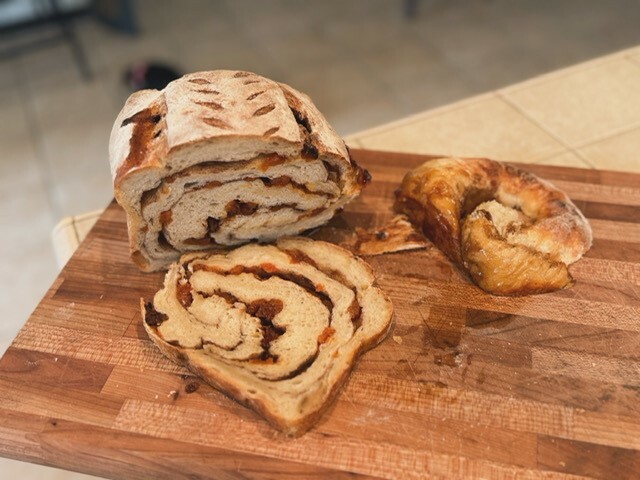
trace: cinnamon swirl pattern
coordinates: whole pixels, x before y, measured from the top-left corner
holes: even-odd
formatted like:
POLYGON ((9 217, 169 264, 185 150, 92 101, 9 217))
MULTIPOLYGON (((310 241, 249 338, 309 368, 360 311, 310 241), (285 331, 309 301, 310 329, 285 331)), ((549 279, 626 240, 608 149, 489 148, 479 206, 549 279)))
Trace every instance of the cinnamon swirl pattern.
POLYGON ((240 244, 255 240, 271 241, 281 236, 294 235, 323 224, 357 195, 371 177, 351 160, 344 142, 331 127, 307 96, 287 86, 249 72, 225 71, 191 73, 170 84, 162 91, 144 90, 131 96, 115 121, 110 140, 110 160, 116 198, 127 214, 132 258, 144 271, 160 270, 185 252, 240 244))
POLYGON ((300 435, 310 428, 330 403, 361 353, 377 344, 387 333, 391 325, 392 306, 385 294, 375 286, 372 271, 364 262, 336 245, 300 237, 281 238, 276 245, 245 245, 225 254, 199 253, 186 254, 166 275, 164 288, 155 295, 153 302, 143 303, 144 325, 150 337, 164 354, 174 361, 186 366, 211 384, 259 413, 288 435, 300 435))

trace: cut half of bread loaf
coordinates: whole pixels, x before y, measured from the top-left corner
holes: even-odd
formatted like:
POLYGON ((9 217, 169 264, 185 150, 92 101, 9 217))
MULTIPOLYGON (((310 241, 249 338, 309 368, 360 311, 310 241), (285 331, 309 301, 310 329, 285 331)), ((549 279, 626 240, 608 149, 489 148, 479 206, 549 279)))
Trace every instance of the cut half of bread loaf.
POLYGON ((249 72, 220 70, 189 74, 171 83, 163 91, 151 90, 139 91, 130 97, 115 121, 111 135, 109 152, 116 199, 127 214, 132 259, 145 271, 159 270, 178 259, 181 253, 249 242, 253 240, 270 241, 285 235, 294 235, 326 223, 343 206, 357 196, 370 177, 351 160, 345 144, 307 96, 286 85, 249 72))
POLYGON ((164 355, 191 370, 213 386, 256 411, 288 435, 298 436, 311 428, 338 393, 360 354, 384 339, 391 325, 392 305, 387 296, 375 286, 372 270, 366 263, 336 245, 301 237, 281 238, 275 245, 249 244, 223 254, 201 252, 188 254, 168 270, 164 286, 149 303, 142 302, 143 324, 150 337, 164 355))

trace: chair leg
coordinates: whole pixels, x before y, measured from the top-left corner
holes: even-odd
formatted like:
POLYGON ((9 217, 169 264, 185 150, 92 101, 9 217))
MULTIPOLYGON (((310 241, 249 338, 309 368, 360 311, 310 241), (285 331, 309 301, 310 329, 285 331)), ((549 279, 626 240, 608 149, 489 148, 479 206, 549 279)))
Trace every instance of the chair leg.
POLYGON ((91 80, 92 74, 83 48, 74 30, 67 19, 62 15, 58 5, 58 0, 50 0, 50 4, 53 12, 54 17, 58 24, 65 40, 69 45, 73 56, 83 79, 87 81, 91 80))

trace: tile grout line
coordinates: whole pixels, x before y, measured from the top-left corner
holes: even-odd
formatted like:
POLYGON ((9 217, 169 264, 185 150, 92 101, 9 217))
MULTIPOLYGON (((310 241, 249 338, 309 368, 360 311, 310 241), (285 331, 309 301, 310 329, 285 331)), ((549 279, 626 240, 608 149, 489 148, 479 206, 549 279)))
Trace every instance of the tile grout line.
MULTIPOLYGON (((408 28, 406 31, 409 42, 421 49, 430 48, 431 52, 437 57, 438 64, 444 67, 451 72, 452 76, 457 75, 462 78, 465 87, 471 90, 477 89, 475 82, 470 78, 458 67, 447 61, 446 57, 437 46, 431 45, 419 36, 414 29, 408 28)), ((402 100, 393 85, 376 75, 373 75, 374 72, 367 62, 362 62, 361 66, 365 72, 370 73, 370 78, 375 79, 375 85, 387 93, 387 98, 392 99, 393 103, 403 109, 410 109, 412 106, 408 100, 402 100)), ((359 58, 358 53, 350 49, 350 58, 359 58)), ((442 107, 449 104, 435 106, 434 108, 442 107)), ((422 112, 414 112, 417 114, 422 112)))
MULTIPOLYGON (((342 49, 339 50, 337 59, 347 64, 354 65, 358 71, 363 72, 369 81, 370 85, 386 97, 396 109, 403 110, 407 105, 396 97, 393 93, 389 94, 389 85, 372 71, 365 62, 361 59, 362 55, 349 44, 345 44, 342 49)), ((321 29, 316 28, 316 24, 312 24, 311 28, 316 36, 320 37, 322 41, 326 41, 321 29)), ((341 136, 346 137, 357 135, 360 130, 353 131, 342 133, 341 136)), ((392 112, 394 117, 390 122, 396 121, 400 118, 397 111, 392 112)), ((248 40, 255 45, 255 38, 248 35, 248 40)))
MULTIPOLYGON (((452 103, 448 102, 444 104, 435 106, 426 110, 418 111, 413 114, 399 118, 387 123, 392 129, 394 123, 398 122, 398 125, 409 125, 423 119, 443 113, 439 110, 447 111, 462 108, 470 101, 469 104, 480 100, 494 91, 488 90, 482 91, 460 98, 452 103), (450 109, 450 105, 455 105, 455 107, 450 109)), ((438 60, 438 63, 454 74, 461 78, 466 88, 477 91, 479 86, 463 69, 447 60, 447 56, 436 46, 431 44, 420 37, 414 29, 408 27, 407 31, 410 42, 420 48, 430 48, 438 60)), ((376 79, 376 85, 386 91, 390 91, 388 98, 392 99, 394 104, 401 107, 407 108, 411 107, 408 102, 400 99, 392 85, 377 76, 373 75, 371 76, 376 79)), ((364 71, 371 73, 372 69, 367 64, 363 62, 364 71)), ((358 58, 359 54, 351 49, 350 56, 358 58)), ((382 126, 375 126, 364 131, 377 129, 382 126)), ((353 132, 353 134, 358 134, 358 132, 353 132)), ((366 134, 361 138, 365 138, 366 134)))
MULTIPOLYGON (((374 72, 367 62, 362 61, 362 53, 348 43, 343 46, 339 53, 339 59, 350 64, 354 64, 358 70, 364 73, 369 80, 371 86, 382 93, 398 111, 394 112, 394 117, 384 124, 389 124, 406 119, 406 115, 397 116, 398 113, 408 109, 412 106, 399 97, 390 84, 374 72)), ((424 48, 425 44, 421 38, 411 29, 407 29, 408 34, 407 41, 420 48, 424 48)), ((445 58, 437 48, 432 51, 437 55, 440 64, 455 73, 461 73, 453 66, 449 65, 445 58)), ((344 134, 343 136, 347 137, 360 136, 360 132, 366 131, 378 127, 372 126, 363 130, 361 129, 344 134)), ((465 85, 472 90, 474 86, 465 80, 465 85)), ((255 44, 255 39, 249 35, 248 40, 255 44)), ((443 107, 449 104, 435 105, 435 109, 443 107)), ((425 111, 424 110, 409 115, 416 115, 425 111)), ((323 36, 316 31, 320 36, 323 36)), ((315 28, 313 24, 311 27, 315 28)))
POLYGON ((616 53, 606 57, 598 58, 586 61, 548 72, 542 73, 532 78, 496 89, 496 92, 506 92, 510 93, 519 92, 527 88, 536 87, 554 80, 561 79, 575 74, 579 72, 596 68, 608 63, 619 61, 625 58, 616 53))
POLYGON ((639 121, 616 129, 583 142, 576 144, 575 148, 583 148, 591 146, 597 143, 605 141, 628 133, 639 128, 640 128, 640 119, 639 121))
POLYGON ((42 136, 42 132, 34 110, 33 99, 28 83, 25 78, 25 73, 23 67, 18 63, 17 68, 18 72, 18 76, 21 80, 17 86, 20 96, 20 100, 27 120, 28 132, 36 150, 35 156, 39 174, 40 181, 48 199, 52 223, 55 224, 56 218, 60 218, 62 210, 56 197, 52 182, 53 176, 49 165, 46 159, 46 155, 42 136))
POLYGON ((381 125, 369 128, 360 132, 356 132, 351 136, 355 136, 359 139, 366 139, 380 133, 386 132, 417 123, 424 120, 433 118, 463 109, 480 102, 495 97, 495 92, 490 92, 481 93, 470 97, 464 98, 452 103, 444 105, 422 112, 418 112, 412 115, 381 125))
POLYGON ((640 53, 636 52, 635 54, 631 55, 627 54, 622 56, 625 60, 635 66, 635 67, 640 68, 640 53))
POLYGON ((577 156, 593 169, 597 167, 577 150, 566 142, 546 126, 540 123, 528 114, 528 113, 513 102, 501 91, 496 91, 496 96, 512 107, 520 114, 558 142, 564 149, 577 156))
POLYGON ((537 126, 553 137, 569 150, 593 168, 598 168, 579 149, 593 145, 597 143, 629 132, 640 127, 640 121, 617 128, 596 136, 590 139, 570 145, 557 136, 552 131, 532 117, 523 109, 519 107, 516 103, 509 99, 508 95, 515 92, 519 92, 526 88, 538 86, 543 83, 568 76, 577 72, 602 66, 604 64, 620 61, 640 69, 640 63, 636 63, 632 58, 622 52, 616 52, 606 57, 593 61, 589 61, 569 67, 558 72, 557 76, 552 72, 542 76, 549 78, 532 79, 525 82, 522 86, 516 85, 497 90, 496 94, 519 112, 530 120, 537 126))

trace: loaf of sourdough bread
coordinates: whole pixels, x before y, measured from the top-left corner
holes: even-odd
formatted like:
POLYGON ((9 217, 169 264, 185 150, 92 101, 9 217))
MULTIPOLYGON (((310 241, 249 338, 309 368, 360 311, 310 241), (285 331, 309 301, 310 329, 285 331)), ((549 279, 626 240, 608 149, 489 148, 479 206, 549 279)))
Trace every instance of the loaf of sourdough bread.
POLYGON ((110 139, 110 161, 116 199, 126 212, 132 260, 146 271, 160 270, 185 252, 245 243, 253 240, 270 241, 284 235, 294 235, 325 223, 348 202, 357 196, 370 177, 351 160, 345 144, 307 96, 288 86, 248 72, 220 70, 189 74, 171 83, 163 90, 142 90, 130 96, 115 122, 110 139))
POLYGON ((382 340, 391 326, 392 306, 386 295, 375 286, 372 271, 368 265, 347 251, 335 245, 302 237, 288 237, 279 239, 276 245, 249 244, 223 254, 201 252, 188 254, 169 268, 164 285, 151 302, 141 302, 144 327, 161 352, 174 361, 186 366, 210 384, 256 411, 288 435, 300 435, 314 425, 339 391, 360 354, 382 340))

